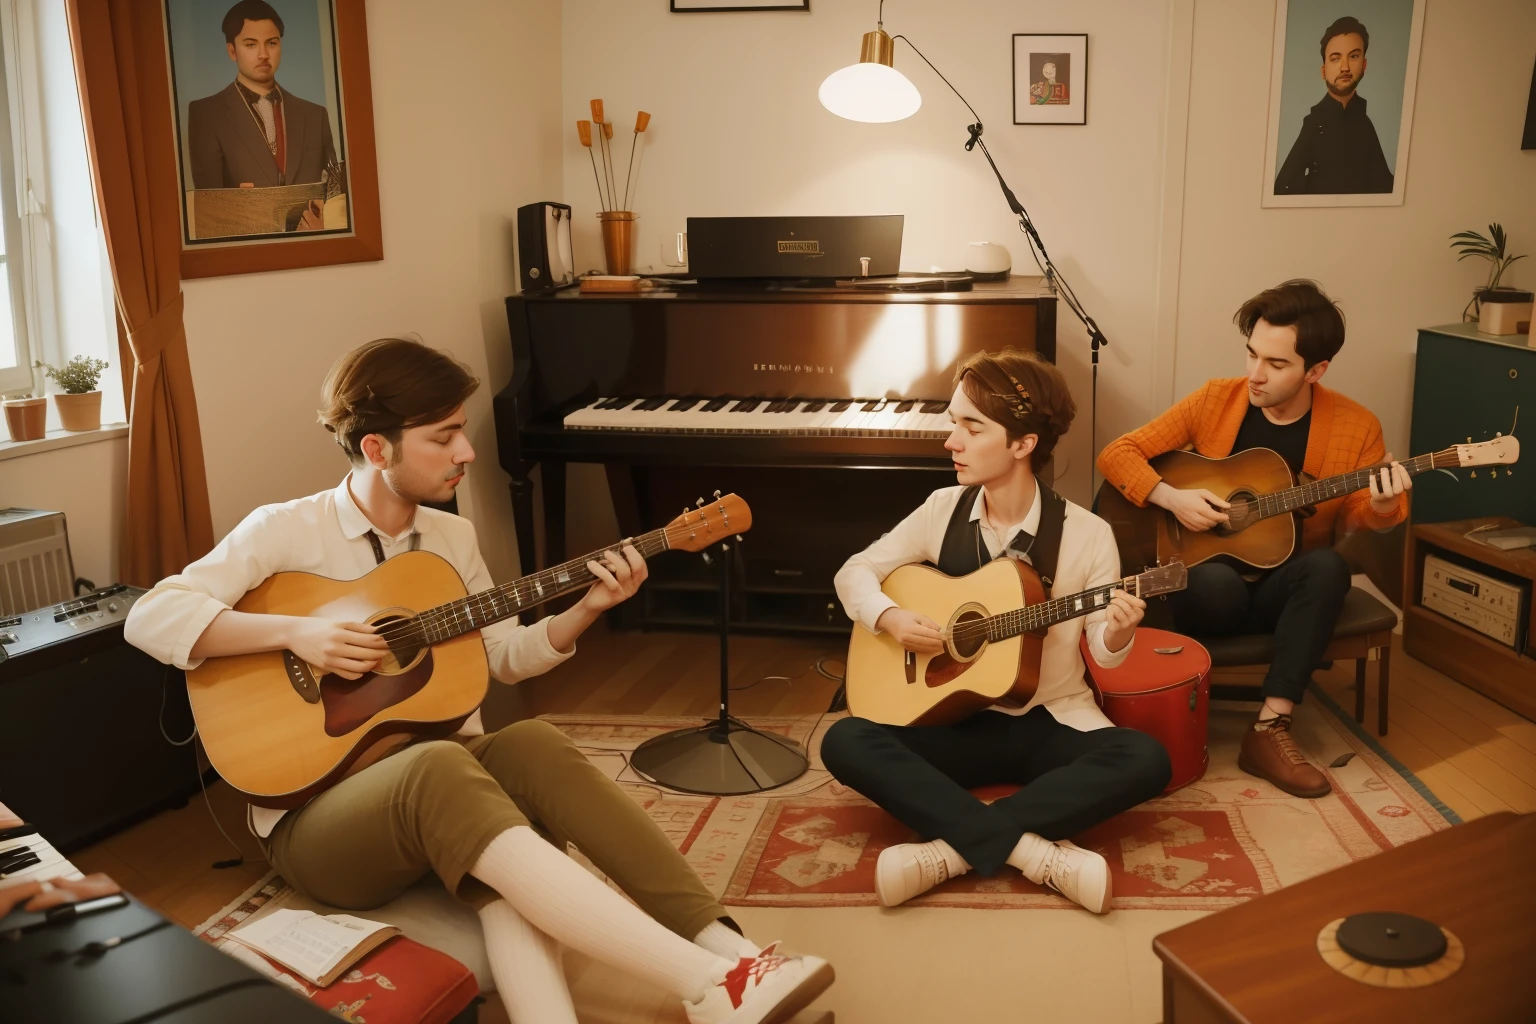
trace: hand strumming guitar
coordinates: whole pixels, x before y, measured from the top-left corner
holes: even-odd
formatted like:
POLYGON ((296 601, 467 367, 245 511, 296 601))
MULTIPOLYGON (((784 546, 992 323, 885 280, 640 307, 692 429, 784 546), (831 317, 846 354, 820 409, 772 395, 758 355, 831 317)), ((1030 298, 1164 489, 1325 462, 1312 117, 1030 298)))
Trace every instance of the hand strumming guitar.
POLYGON ((924 654, 937 654, 944 649, 940 629, 937 623, 925 615, 896 607, 891 607, 881 614, 876 623, 877 629, 887 633, 905 649, 924 654))
POLYGON ((1187 528, 1196 532, 1203 532, 1230 520, 1225 511, 1231 505, 1206 489, 1177 489, 1164 482, 1159 482, 1148 495, 1148 502, 1168 510, 1187 528))
POLYGON ((285 646, 306 662, 323 672, 333 673, 347 679, 356 679, 375 669, 388 646, 384 638, 376 633, 374 626, 358 622, 338 622, 318 617, 293 616, 289 629, 289 641, 285 646))

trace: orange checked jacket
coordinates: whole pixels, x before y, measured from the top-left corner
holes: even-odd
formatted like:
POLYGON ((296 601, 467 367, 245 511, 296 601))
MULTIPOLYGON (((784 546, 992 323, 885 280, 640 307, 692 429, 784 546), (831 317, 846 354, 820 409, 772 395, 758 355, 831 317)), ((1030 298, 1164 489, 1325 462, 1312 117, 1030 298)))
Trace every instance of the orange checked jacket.
MULTIPOLYGON (((1213 379, 1148 424, 1113 441, 1100 454, 1096 463, 1104 478, 1140 507, 1161 478, 1147 460, 1169 451, 1188 448, 1209 459, 1229 456, 1249 405, 1245 377, 1213 379)), ((1369 410, 1343 395, 1315 383, 1313 390, 1312 418, 1302 473, 1316 480, 1384 462, 1386 452, 1379 421, 1369 410)), ((1407 518, 1407 495, 1400 496, 1392 512, 1382 517, 1371 507, 1369 489, 1318 504, 1316 514, 1304 520, 1302 549, 1307 550, 1330 546, 1349 533, 1364 528, 1384 531, 1407 518)))

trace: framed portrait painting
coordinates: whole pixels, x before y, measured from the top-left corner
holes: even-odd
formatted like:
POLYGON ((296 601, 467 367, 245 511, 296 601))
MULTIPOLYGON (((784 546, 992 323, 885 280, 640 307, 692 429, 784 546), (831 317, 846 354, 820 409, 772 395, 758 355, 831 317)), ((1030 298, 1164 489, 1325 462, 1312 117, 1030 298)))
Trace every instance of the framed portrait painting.
POLYGON ((1262 206, 1269 207, 1374 206, 1403 204, 1425 0, 1277 0, 1262 206))
POLYGON ((363 0, 163 0, 182 218, 182 277, 196 277, 382 259, 382 252, 363 0))
POLYGON ((1086 109, 1088 70, 1088 38, 1086 34, 1014 34, 1013 41, 1014 124, 1086 124, 1086 109))

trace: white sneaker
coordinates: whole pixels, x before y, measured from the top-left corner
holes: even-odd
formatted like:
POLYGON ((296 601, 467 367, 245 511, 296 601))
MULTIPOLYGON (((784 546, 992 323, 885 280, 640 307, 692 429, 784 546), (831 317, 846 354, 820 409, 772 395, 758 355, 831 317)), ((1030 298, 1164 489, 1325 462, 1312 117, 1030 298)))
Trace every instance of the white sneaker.
POLYGON ((835 979, 835 973, 828 961, 812 956, 785 956, 777 954, 778 942, 766 946, 757 957, 740 959, 721 982, 712 987, 696 1002, 684 1002, 689 1024, 778 1024, 791 1018, 829 987, 835 979))
POLYGON ((927 891, 951 877, 948 861, 929 843, 912 843, 889 846, 878 857, 875 876, 875 885, 879 901, 883 906, 894 907, 927 891))
POLYGON ((1068 840, 1060 840, 1051 844, 1056 850, 1047 852, 1042 882, 1093 913, 1102 914, 1108 911, 1112 897, 1112 881, 1106 859, 1097 853, 1080 848, 1068 840))

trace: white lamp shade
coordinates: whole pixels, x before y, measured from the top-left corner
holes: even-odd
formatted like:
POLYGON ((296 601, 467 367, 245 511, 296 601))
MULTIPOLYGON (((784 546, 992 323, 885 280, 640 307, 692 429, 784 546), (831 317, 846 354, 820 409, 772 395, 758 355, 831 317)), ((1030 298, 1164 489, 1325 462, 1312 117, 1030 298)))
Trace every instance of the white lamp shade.
POLYGON ((861 62, 843 68, 829 75, 820 86, 818 95, 823 106, 834 114, 854 121, 880 123, 904 119, 916 113, 922 102, 919 91, 903 74, 888 65, 872 62, 861 62))

